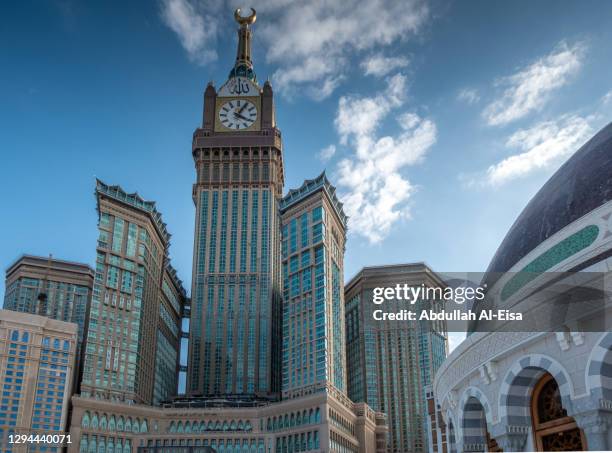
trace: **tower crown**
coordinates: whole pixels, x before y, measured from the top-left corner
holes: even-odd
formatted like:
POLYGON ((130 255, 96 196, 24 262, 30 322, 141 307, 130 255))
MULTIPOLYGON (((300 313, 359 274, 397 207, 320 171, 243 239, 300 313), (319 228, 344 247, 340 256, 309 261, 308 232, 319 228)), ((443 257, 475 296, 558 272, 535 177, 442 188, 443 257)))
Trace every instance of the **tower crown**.
POLYGON ((252 34, 250 26, 256 21, 256 11, 252 7, 250 16, 242 16, 240 7, 234 11, 234 17, 236 21, 240 26, 238 29, 238 42, 236 59, 234 67, 230 72, 229 78, 238 77, 245 77, 255 82, 257 81, 255 72, 253 70, 253 65, 251 57, 251 44, 252 34))

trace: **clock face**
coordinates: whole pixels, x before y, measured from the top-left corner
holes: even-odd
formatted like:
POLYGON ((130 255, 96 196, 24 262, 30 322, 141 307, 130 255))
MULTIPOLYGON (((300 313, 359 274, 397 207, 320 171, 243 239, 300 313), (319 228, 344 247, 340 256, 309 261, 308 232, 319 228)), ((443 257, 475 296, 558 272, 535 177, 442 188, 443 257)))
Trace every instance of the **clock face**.
POLYGON ((221 105, 219 109, 219 120, 226 128, 236 130, 243 130, 249 128, 257 120, 257 108, 253 103, 247 100, 235 99, 221 105))

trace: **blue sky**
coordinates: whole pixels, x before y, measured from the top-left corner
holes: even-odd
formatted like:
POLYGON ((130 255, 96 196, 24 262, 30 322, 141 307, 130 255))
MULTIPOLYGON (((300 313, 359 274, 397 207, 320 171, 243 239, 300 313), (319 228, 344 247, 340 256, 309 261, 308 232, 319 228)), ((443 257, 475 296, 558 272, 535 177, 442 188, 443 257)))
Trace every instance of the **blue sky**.
MULTIPOLYGON (((278 124, 283 133, 287 191, 326 169, 345 203, 351 217, 345 265, 347 279, 365 265, 425 261, 438 271, 484 271, 506 231, 532 195, 564 160, 612 117, 612 3, 608 1, 571 2, 491 1, 447 2, 373 0, 368 2, 263 0, 252 2, 258 12, 253 45, 255 69, 260 81, 271 79, 275 90, 278 124)), ((169 0, 154 2, 76 2, 66 1, 4 3, 0 9, 0 193, 3 216, 0 225, 0 262, 5 268, 23 252, 92 263, 95 257, 96 222, 94 176, 155 201, 173 236, 170 256, 182 279, 190 285, 194 218, 191 188, 195 175, 191 153, 191 135, 201 120, 203 91, 209 79, 221 86, 234 62, 236 37, 232 15, 236 2, 169 0)))

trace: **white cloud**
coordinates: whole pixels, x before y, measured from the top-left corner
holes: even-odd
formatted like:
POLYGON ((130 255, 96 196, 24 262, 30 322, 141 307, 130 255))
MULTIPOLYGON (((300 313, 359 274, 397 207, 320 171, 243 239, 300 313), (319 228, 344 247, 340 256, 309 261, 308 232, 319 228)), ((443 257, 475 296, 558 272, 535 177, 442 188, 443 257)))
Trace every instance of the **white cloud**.
POLYGON ((566 115, 556 121, 550 121, 542 122, 528 129, 521 129, 511 135, 506 142, 506 147, 512 149, 518 149, 520 152, 504 159, 488 168, 481 182, 491 186, 499 186, 512 180, 524 177, 537 170, 547 169, 559 164, 581 146, 592 134, 591 118, 587 118, 576 115, 566 115))
POLYGON ((176 33, 182 45, 192 62, 202 65, 217 59, 217 53, 215 49, 215 43, 217 31, 217 22, 211 16, 207 16, 199 13, 194 4, 187 0, 162 0, 161 7, 161 16, 166 25, 176 33))
POLYGON ((612 103, 612 90, 609 90, 602 98, 602 103, 605 105, 612 103))
POLYGON ((503 125, 521 118, 532 112, 540 109, 546 102, 553 91, 567 84, 572 76, 580 69, 585 51, 585 46, 581 43, 570 46, 563 41, 548 55, 536 61, 512 75, 499 80, 497 85, 505 87, 500 98, 489 104, 483 111, 483 116, 489 125, 503 125))
POLYGON ((407 0, 400 2, 393 0, 371 0, 367 2, 356 0, 328 0, 294 1, 264 0, 255 3, 255 8, 260 8, 268 14, 273 13, 274 17, 264 15, 255 33, 267 44, 267 61, 279 65, 272 78, 276 88, 290 94, 302 92, 319 99, 329 96, 339 81, 338 77, 346 77, 355 69, 348 63, 350 59, 367 52, 377 51, 382 47, 407 39, 421 29, 429 15, 425 0, 407 0), (326 88, 316 95, 320 87, 326 88))
POLYGON ((477 103, 480 99, 479 92, 475 89, 465 88, 461 90, 460 90, 457 96, 457 100, 465 102, 469 104, 473 104, 477 103))
MULTIPOLYGON (((390 45, 410 38, 419 32, 429 17, 427 0, 407 0, 400 2, 393 0, 370 0, 366 2, 359 0, 252 0, 251 4, 257 10, 258 20, 254 26, 254 54, 264 50, 267 61, 277 67, 271 77, 276 89, 286 95, 304 94, 317 100, 327 98, 355 69, 349 62, 368 54, 373 55, 390 45)), ((231 9, 244 6, 241 0, 162 0, 161 18, 177 35, 192 61, 202 64, 216 59, 216 39, 222 33, 223 37, 234 36, 236 26, 231 15, 231 9)), ((406 62, 399 56, 388 61, 397 68, 404 66, 406 62)), ((372 67, 375 75, 382 74, 383 69, 372 67)))
POLYGON ((335 155, 336 151, 336 146, 332 144, 322 149, 318 152, 317 156, 321 161, 325 162, 329 160, 335 155))
POLYGON ((406 79, 403 75, 397 75, 387 80, 387 87, 384 92, 372 97, 342 97, 339 101, 335 122, 341 143, 350 146, 354 152, 353 156, 340 161, 337 168, 339 188, 345 209, 350 219, 350 230, 363 236, 373 243, 379 242, 385 238, 394 223, 402 218, 409 218, 409 212, 406 203, 416 188, 400 173, 405 167, 419 162, 436 140, 436 126, 432 121, 424 119, 413 113, 403 113, 395 115, 401 131, 394 136, 377 137, 376 131, 385 118, 404 104, 406 79))
POLYGON ((397 74, 387 80, 387 87, 385 91, 374 97, 356 97, 344 96, 339 99, 339 105, 335 120, 335 124, 340 136, 341 143, 346 145, 351 135, 354 136, 358 142, 363 139, 368 140, 383 118, 388 114, 391 109, 399 107, 405 101, 406 83, 406 77, 400 74, 397 74))
POLYGON ((409 63, 409 59, 405 57, 387 57, 381 54, 376 54, 370 56, 362 61, 360 65, 366 75, 372 75, 378 77, 386 76, 388 74, 398 69, 406 67, 409 63))
POLYGON ((330 96, 345 78, 343 75, 339 75, 334 77, 335 76, 326 77, 320 86, 312 86, 308 88, 307 92, 314 100, 319 101, 324 99, 330 96))

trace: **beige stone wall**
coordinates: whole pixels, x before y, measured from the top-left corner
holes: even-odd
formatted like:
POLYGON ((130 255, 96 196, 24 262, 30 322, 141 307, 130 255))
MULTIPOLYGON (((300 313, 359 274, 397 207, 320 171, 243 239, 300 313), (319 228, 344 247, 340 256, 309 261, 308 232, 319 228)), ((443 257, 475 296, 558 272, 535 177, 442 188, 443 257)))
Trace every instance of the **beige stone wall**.
MULTIPOLYGON (((69 402, 75 369, 75 357, 77 345, 77 325, 40 316, 5 310, 0 310, 0 385, 10 385, 9 409, 3 412, 7 423, 13 420, 17 423, 13 426, 0 422, 0 427, 6 437, 0 437, 0 451, 6 451, 9 447, 7 434, 11 428, 17 434, 63 434, 67 429, 69 402), (64 341, 69 341, 67 363, 58 360, 57 365, 66 366, 63 394, 58 395, 57 387, 60 381, 56 383, 51 397, 47 387, 39 386, 39 370, 44 369, 45 373, 51 370, 52 362, 43 360, 41 354, 45 337, 50 338, 50 349, 53 349, 53 339, 59 339, 62 353, 64 341), (36 398, 41 398, 41 404, 46 404, 47 396, 54 400, 52 404, 53 412, 57 412, 55 399, 62 398, 59 430, 33 428, 36 398), (14 331, 20 332, 16 341, 12 336, 14 331), (9 415, 14 413, 18 416, 14 420, 9 415), (13 343, 17 345, 14 349, 10 347, 13 343), (17 372, 23 372, 23 377, 19 376, 17 372), (23 383, 18 383, 17 379, 23 379, 23 383), (27 332, 27 340, 22 336, 27 332), (19 366, 23 365, 23 369, 16 368, 19 366), (14 412, 11 408, 19 408, 14 412)), ((18 446, 12 449, 16 452, 27 450, 18 446)))
POLYGON ((278 445, 290 437, 317 433, 320 448, 314 448, 314 443, 309 451, 318 452, 333 451, 331 440, 350 447, 353 451, 361 453, 382 453, 386 447, 376 443, 386 431, 384 415, 372 412, 365 404, 349 405, 322 392, 305 397, 249 408, 187 408, 169 407, 163 408, 140 405, 130 405, 78 397, 72 399, 73 413, 70 431, 73 443, 68 448, 68 453, 76 453, 83 438, 91 439, 94 435, 98 441, 113 439, 113 445, 125 445, 129 440, 130 450, 135 452, 138 447, 157 443, 183 445, 216 441, 218 447, 220 440, 234 442, 254 441, 257 452, 259 443, 263 442, 265 452, 275 452, 278 445), (278 421, 298 414, 309 413, 312 408, 313 416, 299 425, 295 422, 288 427, 280 427, 278 421), (176 432, 179 421, 184 431, 187 421, 192 432, 176 432), (199 428, 203 421, 205 426, 212 422, 214 428, 203 431, 199 428), (132 428, 129 433, 125 428, 125 423, 129 418, 132 428), (117 421, 123 419, 123 429, 118 428, 117 421), (101 427, 101 417, 105 418, 105 429, 101 427), (95 414, 97 427, 91 425, 95 414), (112 416, 114 429, 108 427, 112 416), (146 425, 146 432, 143 432, 143 421, 146 425), (133 428, 138 420, 138 430, 133 428), (314 414, 317 409, 319 415, 315 418, 314 414), (88 420, 83 428, 84 417, 88 420), (194 433, 193 425, 199 426, 194 433), (220 429, 214 427, 219 423, 220 429))

